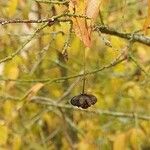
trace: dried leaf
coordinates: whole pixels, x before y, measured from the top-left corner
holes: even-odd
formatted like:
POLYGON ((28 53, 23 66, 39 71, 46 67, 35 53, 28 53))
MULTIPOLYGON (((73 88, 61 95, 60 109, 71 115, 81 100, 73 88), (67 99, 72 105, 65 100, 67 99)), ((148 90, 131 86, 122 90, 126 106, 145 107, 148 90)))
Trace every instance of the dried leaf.
POLYGON ((76 18, 74 19, 73 20, 73 27, 77 36, 81 39, 86 47, 91 47, 91 32, 90 34, 91 29, 89 26, 88 28, 85 20, 86 19, 76 18))
MULTIPOLYGON (((87 22, 85 18, 74 17, 72 18, 73 24, 73 28, 75 32, 75 34, 79 37, 82 42, 83 40, 84 45, 87 47, 91 47, 91 26, 90 28, 87 24, 87 22)), ((69 11, 72 13, 83 15, 85 15, 86 10, 86 6, 84 0, 80 1, 70 1, 69 6, 69 11)))
POLYGON ((80 38, 81 42, 82 40, 84 44, 86 47, 91 47, 92 43, 91 41, 91 37, 92 25, 98 14, 99 9, 101 2, 101 0, 80 0, 82 1, 71 0, 69 4, 69 11, 72 13, 83 15, 85 15, 93 20, 86 20, 88 19, 76 17, 72 18, 73 23, 73 27, 76 35, 80 38))
POLYGON ((147 28, 149 27, 150 23, 150 0, 148 0, 148 15, 146 19, 144 24, 143 29, 145 33, 146 35, 147 33, 147 28))
POLYGON ((87 0, 86 5, 86 13, 87 17, 92 18, 94 20, 95 20, 98 14, 101 2, 103 1, 101 0, 87 0))
POLYGON ((38 83, 36 84, 32 87, 31 88, 25 95, 23 98, 23 99, 27 97, 29 99, 35 95, 37 94, 37 92, 45 85, 42 83, 38 83))

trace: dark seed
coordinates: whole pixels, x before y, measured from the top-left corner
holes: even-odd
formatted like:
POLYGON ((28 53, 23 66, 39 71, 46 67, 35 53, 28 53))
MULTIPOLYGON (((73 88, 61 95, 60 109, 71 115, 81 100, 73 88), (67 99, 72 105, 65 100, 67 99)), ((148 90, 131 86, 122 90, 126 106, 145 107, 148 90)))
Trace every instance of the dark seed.
POLYGON ((70 101, 73 106, 82 107, 80 108, 86 109, 92 105, 93 105, 97 102, 97 98, 93 95, 89 94, 81 94, 76 96, 75 96, 70 100, 72 101, 70 101))
POLYGON ((78 96, 74 96, 71 100, 71 104, 75 106, 78 106, 79 108, 80 105, 78 96))

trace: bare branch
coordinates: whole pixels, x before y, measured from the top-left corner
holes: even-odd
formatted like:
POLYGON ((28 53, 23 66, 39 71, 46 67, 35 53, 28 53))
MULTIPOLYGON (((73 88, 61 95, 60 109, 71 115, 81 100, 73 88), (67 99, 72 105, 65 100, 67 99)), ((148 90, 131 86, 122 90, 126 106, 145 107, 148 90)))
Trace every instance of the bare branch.
POLYGON ((69 1, 61 1, 47 0, 35 0, 35 1, 40 3, 51 4, 64 5, 68 5, 69 1))
POLYGON ((25 42, 22 44, 20 48, 13 53, 6 57, 0 60, 0 64, 4 62, 12 60, 15 56, 19 54, 26 45, 36 36, 38 32, 39 32, 49 24, 45 24, 43 25, 35 31, 33 35, 25 42))
POLYGON ((57 15, 50 18, 44 19, 30 20, 14 19, 16 20, 0 20, 0 24, 3 25, 9 24, 24 23, 46 23, 44 22, 48 23, 46 22, 50 23, 54 23, 56 21, 60 22, 63 21, 61 22, 68 21, 72 21, 70 20, 58 20, 59 18, 66 17, 79 17, 80 18, 91 19, 89 18, 88 17, 84 15, 72 14, 68 13, 64 13, 64 14, 57 15))
POLYGON ((102 33, 113 35, 115 36, 129 40, 132 38, 133 43, 134 42, 137 42, 150 46, 150 37, 144 36, 140 34, 130 33, 126 33, 120 32, 114 29, 110 28, 106 26, 100 25, 96 25, 94 28, 94 30, 99 31, 102 33))
POLYGON ((3 25, 10 24, 23 23, 41 23, 50 22, 54 22, 54 18, 47 18, 49 19, 45 19, 31 20, 21 20, 19 19, 15 20, 17 19, 13 20, 0 20, 0 24, 3 25))
MULTIPOLYGON (((1 81, 9 81, 24 82, 44 82, 48 84, 50 84, 54 82, 63 81, 68 79, 72 79, 80 77, 83 77, 84 74, 82 74, 84 73, 80 74, 69 76, 58 78, 50 79, 52 78, 43 79, 39 79, 25 80, 21 79, 23 80, 19 79, 15 80, 16 79, 10 79, 0 78, 1 81)), ((85 73, 86 76, 89 75, 97 73, 109 68, 110 68, 119 64, 125 60, 127 59, 125 55, 123 58, 120 58, 120 55, 116 58, 110 63, 109 64, 102 67, 98 69, 91 71, 85 73)))
MULTIPOLYGON (((135 119, 135 117, 138 119, 148 121, 150 121, 150 116, 145 114, 146 115, 142 115, 134 112, 126 113, 128 112, 119 112, 106 110, 96 109, 84 109, 76 107, 74 107, 70 105, 63 104, 57 103, 58 102, 54 100, 46 97, 44 97, 35 96, 31 98, 31 102, 36 103, 42 104, 47 106, 51 106, 65 109, 71 109, 77 111, 88 113, 86 112, 91 113, 99 115, 103 115, 116 117, 127 118, 135 119)), ((13 101, 14 99, 16 100, 20 100, 20 98, 19 97, 9 96, 0 96, 1 99, 10 99, 10 97, 13 101)), ((49 108, 50 110, 52 109, 50 108, 49 108)), ((47 108, 46 110, 48 111, 47 108)))
POLYGON ((58 107, 58 108, 71 109, 78 111, 80 111, 88 113, 93 113, 99 115, 103 115, 116 117, 127 118, 135 119, 135 115, 137 118, 138 119, 149 121, 150 120, 150 116, 148 115, 141 115, 133 112, 133 113, 118 112, 114 111, 105 110, 97 109, 84 109, 76 107, 75 107, 68 105, 63 104, 59 104, 55 102, 55 103, 53 102, 52 104, 50 101, 49 102, 47 97, 47 102, 44 101, 44 98, 42 102, 42 98, 41 97, 39 101, 38 98, 39 97, 33 97, 31 102, 37 103, 49 106, 58 107))
POLYGON ((70 93, 72 90, 80 80, 82 78, 77 78, 70 86, 64 94, 57 100, 58 102, 58 103, 63 101, 70 93))
POLYGON ((129 56, 129 57, 137 66, 146 76, 150 76, 149 75, 146 71, 144 67, 134 58, 135 57, 130 54, 129 55, 129 56))

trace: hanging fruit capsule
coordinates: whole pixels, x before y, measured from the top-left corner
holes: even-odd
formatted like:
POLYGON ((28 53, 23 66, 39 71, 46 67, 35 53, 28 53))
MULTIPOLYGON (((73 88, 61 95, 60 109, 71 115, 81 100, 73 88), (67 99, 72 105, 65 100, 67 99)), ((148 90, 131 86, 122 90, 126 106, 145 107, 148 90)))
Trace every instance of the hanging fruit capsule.
POLYGON ((93 105, 97 102, 97 98, 93 95, 89 94, 81 94, 76 96, 75 96, 70 100, 72 101, 70 101, 73 106, 82 107, 80 108, 86 109, 92 105, 93 105))

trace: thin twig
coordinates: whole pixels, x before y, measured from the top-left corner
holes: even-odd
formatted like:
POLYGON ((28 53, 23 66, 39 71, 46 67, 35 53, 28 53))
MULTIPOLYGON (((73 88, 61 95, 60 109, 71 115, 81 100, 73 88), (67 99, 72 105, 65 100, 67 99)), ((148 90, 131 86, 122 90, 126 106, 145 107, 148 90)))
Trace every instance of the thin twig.
MULTIPOLYGON (((25 23, 46 23, 44 22, 49 23, 53 23, 59 21, 57 22, 65 21, 65 20, 58 20, 59 18, 66 17, 76 17, 81 18, 90 19, 90 18, 84 15, 76 14, 65 13, 63 14, 57 15, 50 18, 44 19, 30 20, 14 19, 16 20, 0 20, 0 24, 3 25, 9 24, 13 24, 22 23, 20 24, 25 23)), ((67 20, 66 21, 70 21, 71 20, 67 20)))
MULTIPOLYGON (((106 110, 96 109, 84 109, 76 107, 74 107, 70 105, 63 104, 58 103, 54 100, 46 97, 35 96, 31 98, 31 102, 35 103, 44 104, 42 105, 57 107, 67 109, 71 109, 73 110, 85 112, 92 113, 99 115, 104 115, 118 117, 128 118, 135 119, 135 114, 137 119, 138 119, 150 121, 150 116, 145 114, 146 115, 143 115, 136 113, 119 112, 106 110)), ((18 97, 8 96, 4 97, 6 96, 0 96, 1 99, 8 99, 12 98, 12 100, 20 100, 20 98, 18 97)), ((46 111, 48 111, 47 109, 46 111)))
POLYGON ((67 49, 69 48, 71 41, 71 36, 73 25, 72 21, 70 20, 69 24, 70 23, 69 33, 66 40, 62 49, 62 53, 65 60, 68 60, 68 56, 67 49))
POLYGON ((35 0, 35 1, 40 3, 51 4, 64 5, 68 5, 69 1, 58 1, 54 0, 56 1, 52 0, 35 0))
POLYGON ((86 93, 85 92, 85 88, 86 78, 86 74, 85 76, 86 72, 86 53, 84 48, 83 57, 83 75, 84 73, 83 77, 83 81, 82 90, 82 94, 86 93))
POLYGON ((33 35, 25 42, 24 42, 18 50, 6 57, 0 60, 0 64, 4 62, 12 60, 15 56, 19 54, 28 43, 36 36, 38 32, 39 32, 47 26, 47 24, 45 24, 43 25, 35 31, 33 35))
POLYGON ((134 58, 135 57, 131 55, 131 54, 130 52, 129 57, 137 66, 137 68, 138 66, 140 70, 147 76, 149 76, 149 75, 146 71, 144 67, 134 58))
MULTIPOLYGON (((38 101, 38 98, 34 97, 33 97, 31 102, 37 103, 50 106, 61 108, 66 109, 72 109, 78 111, 86 112, 87 113, 91 113, 99 115, 103 115, 117 117, 129 118, 134 119, 135 117, 135 113, 133 113, 119 112, 106 110, 96 109, 84 109, 76 107, 71 106, 69 105, 54 103, 48 102, 50 103, 46 102, 48 103, 44 103, 44 101, 38 101)), ((149 121, 150 120, 150 116, 148 115, 141 115, 136 113, 136 115, 137 119, 149 121)))
POLYGON ((44 19, 30 20, 23 20, 19 19, 11 20, 0 20, 0 24, 2 25, 11 24, 24 23, 37 23, 35 24, 39 23, 52 22, 54 22, 54 18, 47 18, 49 19, 44 19))
POLYGON ((77 78, 69 87, 65 93, 64 91, 64 94, 57 100, 58 102, 59 103, 63 101, 70 93, 72 90, 80 80, 82 78, 77 78))
MULTIPOLYGON (((61 78, 57 78, 51 79, 52 78, 42 79, 34 79, 30 80, 16 79, 12 79, 0 78, 1 81, 9 81, 24 82, 46 82, 44 83, 48 82, 48 84, 55 82, 62 81, 69 79, 73 79, 79 77, 83 77, 84 74, 82 73, 80 74, 74 75, 62 77, 61 78)), ((85 73, 86 77, 88 75, 90 75, 100 72, 104 70, 115 66, 119 64, 128 58, 124 57, 120 59, 118 59, 118 57, 116 58, 110 63, 109 64, 102 67, 98 69, 91 71, 85 73)))

